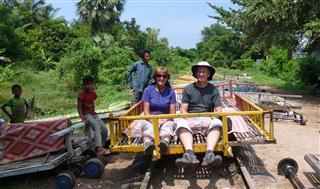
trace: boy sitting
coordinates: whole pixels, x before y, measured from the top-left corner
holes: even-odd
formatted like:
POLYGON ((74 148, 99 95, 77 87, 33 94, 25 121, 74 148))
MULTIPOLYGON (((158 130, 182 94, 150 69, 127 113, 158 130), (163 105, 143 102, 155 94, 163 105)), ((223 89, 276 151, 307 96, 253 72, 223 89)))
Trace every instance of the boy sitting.
POLYGON ((83 78, 83 91, 80 91, 77 98, 77 107, 79 115, 83 123, 84 122, 87 128, 88 125, 94 132, 95 149, 99 156, 100 155, 109 153, 108 149, 103 148, 104 143, 106 143, 106 140, 108 133, 107 129, 105 125, 101 119, 100 119, 95 111, 94 102, 97 98, 97 96, 95 92, 94 91, 95 85, 94 78, 90 76, 87 76, 83 78))
POLYGON ((1 108, 6 115, 10 118, 10 123, 23 123, 25 120, 27 116, 28 112, 28 105, 27 100, 21 97, 22 92, 22 88, 20 85, 16 84, 14 85, 13 85, 11 89, 14 96, 6 101, 1 107, 1 108), (11 113, 8 112, 6 108, 7 106, 10 107, 11 111, 11 113))

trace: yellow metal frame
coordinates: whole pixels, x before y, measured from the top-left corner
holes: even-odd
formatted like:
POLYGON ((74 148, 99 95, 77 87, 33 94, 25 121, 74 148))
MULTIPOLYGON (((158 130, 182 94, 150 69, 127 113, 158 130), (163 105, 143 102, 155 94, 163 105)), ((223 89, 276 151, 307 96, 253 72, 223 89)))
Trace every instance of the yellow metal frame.
MULTIPOLYGON (((229 144, 227 121, 227 116, 245 116, 249 118, 252 123, 264 136, 266 142, 275 142, 274 134, 273 121, 273 116, 272 111, 265 111, 250 101, 240 95, 236 94, 234 95, 241 101, 242 105, 242 111, 234 112, 217 112, 199 113, 177 114, 172 114, 150 115, 147 116, 143 115, 139 115, 142 111, 142 103, 140 102, 133 106, 128 111, 118 118, 114 118, 110 114, 110 128, 111 152, 143 152, 143 146, 137 146, 131 144, 131 130, 128 126, 135 120, 151 120, 153 124, 155 137, 155 143, 156 149, 154 150, 153 157, 156 160, 161 158, 160 151, 158 146, 160 142, 159 131, 158 123, 160 119, 187 118, 194 117, 203 117, 222 116, 222 140, 218 144, 214 150, 215 151, 223 152, 223 156, 232 156, 231 148, 229 144), (126 145, 119 145, 122 138, 122 133, 126 128, 128 132, 127 138, 128 144, 126 145), (265 128, 265 114, 269 114, 270 121, 269 122, 269 128, 267 131, 265 128)), ((170 145, 167 154, 180 154, 184 153, 183 145, 179 144, 180 145, 170 145)), ((194 152, 206 152, 206 144, 204 143, 202 144, 194 144, 194 152)))

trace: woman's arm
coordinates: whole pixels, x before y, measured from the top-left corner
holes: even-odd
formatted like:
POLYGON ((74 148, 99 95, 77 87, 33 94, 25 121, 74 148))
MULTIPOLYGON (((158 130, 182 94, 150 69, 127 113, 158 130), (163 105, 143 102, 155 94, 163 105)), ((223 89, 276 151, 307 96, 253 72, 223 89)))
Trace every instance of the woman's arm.
POLYGON ((170 104, 169 114, 176 114, 176 104, 170 104))
MULTIPOLYGON (((169 114, 176 114, 176 104, 170 104, 169 110, 169 114)), ((169 119, 162 119, 163 123, 167 122, 168 121, 173 119, 171 118, 169 119)))
POLYGON ((143 111, 145 115, 150 115, 150 103, 148 102, 143 102, 143 111))

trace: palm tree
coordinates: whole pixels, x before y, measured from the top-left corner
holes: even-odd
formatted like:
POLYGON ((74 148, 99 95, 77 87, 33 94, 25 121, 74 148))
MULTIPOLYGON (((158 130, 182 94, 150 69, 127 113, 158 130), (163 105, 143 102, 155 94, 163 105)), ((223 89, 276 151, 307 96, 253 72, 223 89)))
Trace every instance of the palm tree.
POLYGON ((104 32, 108 27, 112 26, 112 25, 120 22, 120 16, 123 10, 125 0, 80 0, 77 4, 77 12, 80 17, 81 20, 87 23, 92 27, 93 31, 99 31, 104 32))
POLYGON ((160 29, 156 29, 148 27, 149 28, 146 28, 147 37, 146 42, 146 47, 151 50, 154 50, 157 46, 158 42, 158 38, 160 31, 160 29))
POLYGON ((16 1, 17 5, 19 11, 23 17, 22 21, 24 22, 24 29, 33 25, 37 25, 46 20, 52 18, 58 9, 54 9, 51 4, 47 5, 46 5, 44 0, 25 0, 21 1, 16 1))

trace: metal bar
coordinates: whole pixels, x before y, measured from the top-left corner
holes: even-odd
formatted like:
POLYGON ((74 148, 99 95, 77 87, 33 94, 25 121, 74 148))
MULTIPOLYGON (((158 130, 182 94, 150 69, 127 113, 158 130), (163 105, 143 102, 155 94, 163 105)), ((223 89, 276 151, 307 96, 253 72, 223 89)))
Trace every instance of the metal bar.
POLYGON ((79 123, 78 123, 68 128, 66 128, 55 133, 50 135, 49 138, 50 139, 55 139, 63 136, 74 131, 76 129, 84 127, 85 125, 85 124, 81 122, 79 123))
POLYGON ((115 132, 114 128, 115 130, 114 125, 114 120, 112 118, 113 118, 113 114, 111 112, 109 115, 109 118, 111 118, 110 121, 109 120, 110 132, 110 145, 113 146, 114 146, 115 142, 115 138, 114 135, 115 137, 114 132, 115 132))
POLYGON ((292 173, 288 173, 290 174, 287 176, 291 183, 294 187, 296 189, 305 189, 305 186, 304 186, 296 175, 292 173))
POLYGON ((275 140, 274 137, 274 124, 273 115, 273 111, 271 110, 269 110, 270 115, 269 130, 269 134, 267 140, 275 140))
POLYGON ((150 115, 146 115, 128 116, 123 116, 118 119, 122 120, 135 120, 154 119, 164 119, 177 118, 196 117, 207 117, 226 116, 247 116, 252 115, 261 114, 264 112, 262 111, 241 111, 237 112, 215 112, 197 113, 193 113, 175 114, 168 114, 150 115))
POLYGON ((157 119, 152 119, 154 133, 154 137, 155 147, 156 151, 153 151, 156 153, 153 153, 153 158, 156 160, 160 159, 161 157, 159 145, 160 144, 160 140, 159 125, 159 120, 157 119))
POLYGON ((70 132, 69 134, 65 135, 65 144, 67 148, 67 150, 71 157, 75 156, 74 155, 74 151, 72 147, 72 144, 70 132))
POLYGON ((222 137, 223 144, 223 148, 224 156, 228 156, 229 155, 228 152, 228 133, 227 118, 226 116, 222 116, 222 131, 223 139, 222 137))
POLYGON ((230 91, 229 89, 230 93, 230 96, 232 99, 233 95, 232 90, 233 92, 232 87, 232 79, 229 83, 229 85, 230 91))
MULTIPOLYGON (((128 130, 128 137, 127 135, 128 139, 128 145, 131 145, 131 129, 129 124, 127 122, 129 121, 125 121, 126 126, 125 124, 125 126, 128 130)), ((125 129, 121 129, 122 131, 125 129)))

